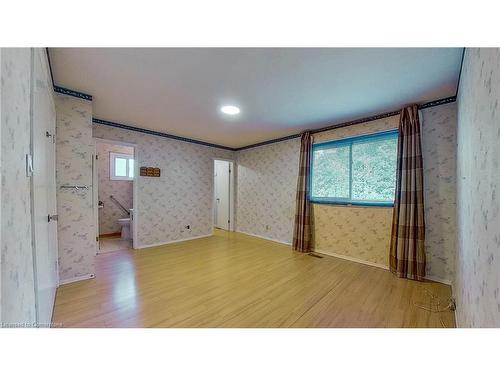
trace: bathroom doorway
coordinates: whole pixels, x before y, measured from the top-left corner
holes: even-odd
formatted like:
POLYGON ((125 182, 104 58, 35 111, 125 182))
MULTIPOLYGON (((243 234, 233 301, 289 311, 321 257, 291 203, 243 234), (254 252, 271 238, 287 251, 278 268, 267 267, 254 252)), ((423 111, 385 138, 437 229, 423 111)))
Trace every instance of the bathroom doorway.
POLYGON ((134 187, 137 169, 134 145, 116 141, 95 138, 95 153, 93 173, 94 212, 98 239, 98 248, 97 255, 106 253, 133 249, 134 233, 134 187))

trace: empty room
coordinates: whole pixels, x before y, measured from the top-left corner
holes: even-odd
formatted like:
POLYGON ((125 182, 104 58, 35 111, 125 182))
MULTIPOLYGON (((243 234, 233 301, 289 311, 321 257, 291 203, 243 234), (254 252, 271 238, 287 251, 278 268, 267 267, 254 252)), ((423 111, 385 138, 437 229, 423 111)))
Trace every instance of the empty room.
MULTIPOLYGON (((239 344, 254 336, 253 346, 268 345, 267 356, 275 348, 308 348, 308 355, 327 360, 331 341, 354 352, 358 342, 384 336, 390 344, 416 340, 418 348, 447 357, 446 350, 480 329, 481 336, 500 328, 500 108, 500 48, 465 46, 467 42, 423 46, 419 43, 371 47, 358 43, 334 45, 283 43, 200 44, 136 42, 73 43, 48 39, 30 45, 6 43, 0 48, 1 202, 0 324, 4 342, 40 340, 45 334, 61 342, 71 335, 71 342, 93 340, 92 355, 100 357, 109 351, 133 358, 132 348, 117 348, 161 334, 156 345, 180 345, 184 352, 206 340, 204 346, 250 353, 253 349, 239 344), (222 334, 223 347, 210 339, 222 334)), ((204 355, 194 350, 186 362, 201 362, 204 355)), ((149 354, 162 359, 160 347, 149 354)))
POLYGON ((2 275, 21 265, 34 263, 15 288, 5 279, 2 317, 3 323, 26 321, 63 327, 432 327, 499 326, 499 310, 487 310, 491 303, 498 303, 498 282, 483 284, 495 268, 498 233, 494 172, 498 124, 494 122, 495 108, 475 113, 476 106, 490 108, 497 101, 499 52, 495 49, 431 48, 331 49, 175 49, 76 49, 2 49, 3 140, 20 148, 3 148, 4 161, 2 172, 7 178, 2 193, 4 210, 4 226, 2 275), (7 121, 15 116, 27 115, 32 107, 31 127, 23 128, 7 121), (17 212, 23 192, 33 217, 17 212), (480 263, 485 257, 485 273, 469 268, 472 261, 480 263), (21 160, 32 136, 31 161, 21 160), (30 95, 22 83, 37 82, 30 95), (472 134, 470 119, 485 115, 485 121, 475 120, 472 134))

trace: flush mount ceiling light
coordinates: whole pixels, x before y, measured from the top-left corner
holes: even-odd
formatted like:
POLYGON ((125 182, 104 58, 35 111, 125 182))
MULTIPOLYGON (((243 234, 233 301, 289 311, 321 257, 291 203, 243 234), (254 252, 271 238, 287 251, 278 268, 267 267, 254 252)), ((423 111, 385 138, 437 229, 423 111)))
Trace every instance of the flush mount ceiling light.
POLYGON ((222 106, 220 109, 222 113, 229 115, 236 115, 240 113, 240 109, 238 107, 230 105, 226 105, 228 106, 222 106))

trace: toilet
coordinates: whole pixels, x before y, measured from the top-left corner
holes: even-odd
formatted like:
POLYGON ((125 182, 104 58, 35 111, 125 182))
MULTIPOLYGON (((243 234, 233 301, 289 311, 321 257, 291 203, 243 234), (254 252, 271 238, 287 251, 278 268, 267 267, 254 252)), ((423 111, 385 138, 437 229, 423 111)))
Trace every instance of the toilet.
POLYGON ((132 229, 133 213, 133 209, 130 209, 130 217, 128 218, 124 218, 118 219, 118 222, 121 227, 121 239, 126 240, 132 239, 132 229))

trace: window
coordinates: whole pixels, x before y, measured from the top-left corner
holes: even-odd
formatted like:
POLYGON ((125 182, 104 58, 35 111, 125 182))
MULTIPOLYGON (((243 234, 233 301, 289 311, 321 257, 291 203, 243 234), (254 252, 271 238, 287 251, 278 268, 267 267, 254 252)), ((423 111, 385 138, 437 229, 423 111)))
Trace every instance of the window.
POLYGON ((134 162, 133 155, 114 153, 110 152, 110 180, 133 180, 134 176, 134 162))
POLYGON ((312 146, 312 166, 310 182, 310 201, 318 203, 325 203, 384 206, 392 206, 394 202, 397 160, 397 143, 398 133, 396 130, 376 134, 363 136, 318 144, 312 146))

